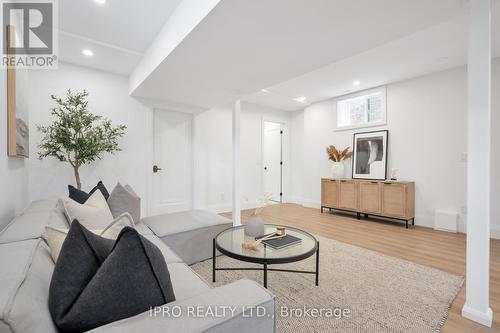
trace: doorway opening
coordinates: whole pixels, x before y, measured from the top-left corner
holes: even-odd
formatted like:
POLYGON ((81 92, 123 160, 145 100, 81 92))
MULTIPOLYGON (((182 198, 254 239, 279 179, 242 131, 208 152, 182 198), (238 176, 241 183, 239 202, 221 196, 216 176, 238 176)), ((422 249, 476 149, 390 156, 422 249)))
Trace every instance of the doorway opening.
POLYGON ((282 203, 283 197, 283 125, 280 123, 268 121, 263 121, 263 185, 264 193, 270 196, 270 200, 278 203, 282 203))

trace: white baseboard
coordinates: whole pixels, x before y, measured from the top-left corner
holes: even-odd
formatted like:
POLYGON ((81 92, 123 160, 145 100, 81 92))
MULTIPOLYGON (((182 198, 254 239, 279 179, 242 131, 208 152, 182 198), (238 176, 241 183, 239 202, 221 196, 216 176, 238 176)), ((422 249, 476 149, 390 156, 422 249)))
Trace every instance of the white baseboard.
MULTIPOLYGON (((496 224, 492 224, 491 226, 490 224, 490 238, 495 239, 500 239, 500 225, 496 224)), ((458 225, 458 231, 465 234, 467 232, 466 223, 464 222, 460 222, 458 225)))
POLYGON ((499 239, 500 239, 500 225, 495 224, 490 226, 490 238, 499 239))
MULTIPOLYGON (((318 200, 311 199, 299 197, 292 197, 291 199, 293 203, 299 204, 305 207, 311 208, 315 208, 320 209, 322 203, 318 200)), ((434 216, 426 214, 425 215, 421 214, 421 215, 417 214, 415 217, 415 225, 430 228, 434 228, 434 216)), ((490 238, 496 239, 500 239, 500 225, 496 224, 492 224, 490 227, 490 238)), ((460 233, 466 233, 466 223, 463 216, 461 215, 458 223, 457 230, 460 233)))
POLYGON ((290 197, 289 203, 297 204, 308 208, 315 208, 320 209, 321 205, 321 204, 320 200, 316 200, 300 197, 292 196, 294 197, 290 197))
POLYGON ((302 198, 301 203, 301 205, 305 207, 312 208, 320 209, 321 207, 321 201, 319 200, 315 200, 302 198))
POLYGON ((466 305, 464 305, 462 309, 462 316, 466 318, 481 324, 485 326, 490 327, 492 326, 492 322, 493 314, 491 308, 490 309, 489 307, 487 312, 482 312, 472 308, 466 305))
POLYGON ((415 225, 424 227, 433 228, 434 228, 434 216, 426 214, 415 214, 415 225))
POLYGON ((464 221, 460 221, 457 226, 457 231, 460 233, 466 233, 466 223, 464 221))
POLYGON ((302 205, 302 198, 300 197, 294 196, 290 196, 288 202, 289 203, 297 204, 302 205))
MULTIPOLYGON (((298 204, 308 208, 320 209, 321 205, 320 199, 318 200, 293 196, 295 197, 290 197, 288 202, 298 204)), ((434 228, 434 216, 426 214, 424 215, 419 215, 417 214, 415 218, 415 225, 430 228, 434 228)), ((222 204, 218 205, 210 205, 197 208, 199 209, 203 209, 211 211, 217 213, 231 212, 232 208, 231 204, 222 204)), ((500 225, 492 224, 491 226, 490 237, 494 239, 500 239, 500 225)), ((458 233, 466 233, 466 223, 461 215, 457 228, 458 233)), ((242 209, 253 209, 259 206, 259 204, 256 200, 251 202, 246 202, 242 203, 242 209)))

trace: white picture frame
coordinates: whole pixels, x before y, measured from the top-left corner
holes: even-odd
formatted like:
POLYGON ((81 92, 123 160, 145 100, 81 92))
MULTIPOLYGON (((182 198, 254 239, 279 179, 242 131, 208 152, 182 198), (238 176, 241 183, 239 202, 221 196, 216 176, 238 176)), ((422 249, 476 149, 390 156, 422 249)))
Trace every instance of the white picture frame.
POLYGON ((354 179, 377 180, 386 180, 387 178, 388 137, 388 130, 369 131, 368 132, 356 133, 353 136, 353 154, 352 177, 354 179))

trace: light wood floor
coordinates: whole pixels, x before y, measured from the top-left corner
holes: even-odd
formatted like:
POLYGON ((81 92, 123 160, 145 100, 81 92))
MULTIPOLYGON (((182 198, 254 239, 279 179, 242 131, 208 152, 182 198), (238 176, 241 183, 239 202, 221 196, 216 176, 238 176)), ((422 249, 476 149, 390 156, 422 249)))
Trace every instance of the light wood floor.
MULTIPOLYGON (((465 235, 435 231, 429 228, 417 227, 406 229, 402 225, 392 222, 386 222, 372 218, 360 221, 346 214, 337 213, 331 214, 326 211, 322 215, 318 209, 305 208, 295 204, 282 204, 267 207, 262 214, 262 218, 268 223, 287 225, 300 228, 314 234, 333 239, 438 269, 455 274, 465 276, 465 252, 466 242, 465 235)), ((461 317, 461 310, 465 300, 465 284, 454 301, 450 310, 448 318, 442 330, 442 333, 500 332, 500 240, 492 240, 491 245, 490 304, 494 314, 493 328, 487 328, 461 317)), ((243 211, 242 216, 243 221, 250 215, 252 211, 243 211)))

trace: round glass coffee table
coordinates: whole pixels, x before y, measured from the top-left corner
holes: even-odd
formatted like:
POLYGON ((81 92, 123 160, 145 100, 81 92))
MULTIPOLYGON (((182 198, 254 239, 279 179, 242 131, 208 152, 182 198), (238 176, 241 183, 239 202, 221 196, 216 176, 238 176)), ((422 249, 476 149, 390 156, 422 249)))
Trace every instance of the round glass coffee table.
MULTIPOLYGON (((263 285, 267 289, 267 275, 268 271, 277 271, 295 273, 315 274, 315 283, 317 287, 319 283, 319 242, 311 234, 299 229, 285 226, 287 235, 291 235, 297 237, 301 240, 298 244, 292 245, 279 249, 275 249, 263 243, 261 243, 256 251, 242 248, 241 243, 251 243, 255 242, 255 238, 244 234, 244 226, 237 226, 225 230, 219 233, 213 240, 213 282, 216 282, 216 271, 231 270, 263 270, 263 285), (316 253, 316 266, 315 271, 308 271, 272 268, 268 268, 268 265, 289 263, 303 260, 311 256, 316 253), (216 267, 216 250, 227 256, 238 260, 253 263, 262 264, 262 267, 235 268, 221 267, 216 267)), ((274 233, 278 225, 265 224, 265 234, 274 233)))

